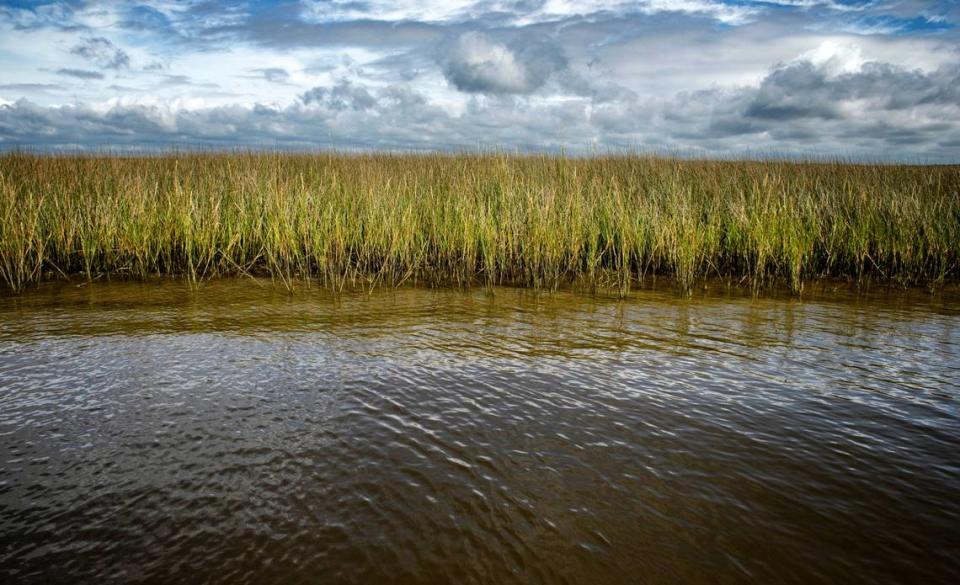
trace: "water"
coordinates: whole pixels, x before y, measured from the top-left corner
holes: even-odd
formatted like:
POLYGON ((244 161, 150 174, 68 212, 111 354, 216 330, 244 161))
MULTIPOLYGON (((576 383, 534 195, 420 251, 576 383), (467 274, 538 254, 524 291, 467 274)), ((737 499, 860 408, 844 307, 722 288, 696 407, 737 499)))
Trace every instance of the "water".
POLYGON ((7 583, 869 583, 955 583, 960 576, 960 298, 957 294, 816 292, 803 301, 774 295, 759 300, 735 291, 679 300, 670 289, 641 291, 624 300, 569 293, 538 294, 514 289, 462 292, 410 288, 337 298, 317 289, 294 293, 244 280, 207 283, 197 293, 178 282, 49 285, 19 297, 0 297, 0 581, 7 583))

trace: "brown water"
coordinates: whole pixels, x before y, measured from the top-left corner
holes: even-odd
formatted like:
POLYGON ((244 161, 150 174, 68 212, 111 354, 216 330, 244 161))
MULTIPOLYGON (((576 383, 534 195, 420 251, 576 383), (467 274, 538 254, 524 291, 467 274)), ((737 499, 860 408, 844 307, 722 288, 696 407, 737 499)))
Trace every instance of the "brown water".
POLYGON ((624 300, 565 293, 537 294, 513 289, 468 292, 409 289, 333 297, 320 290, 288 292, 239 280, 208 283, 195 293, 181 283, 50 285, 18 297, 0 297, 0 580, 4 583, 897 583, 957 583, 960 573, 960 304, 957 293, 821 293, 807 299, 753 298, 735 292, 687 300, 667 291, 641 291, 624 300))

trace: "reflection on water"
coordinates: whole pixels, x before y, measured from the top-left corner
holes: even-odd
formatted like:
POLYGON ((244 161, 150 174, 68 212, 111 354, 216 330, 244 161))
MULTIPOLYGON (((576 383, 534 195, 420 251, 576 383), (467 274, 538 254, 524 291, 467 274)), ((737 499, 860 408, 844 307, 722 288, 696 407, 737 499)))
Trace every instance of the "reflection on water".
POLYGON ((275 287, 227 279, 192 290, 181 283, 50 285, 22 296, 0 298, 0 578, 3 582, 314 583, 953 583, 960 577, 956 545, 960 540, 960 304, 956 293, 812 294, 810 299, 754 298, 736 292, 679 300, 671 291, 641 290, 625 300, 563 293, 540 294, 510 289, 462 292, 411 288, 334 298, 320 289, 288 293, 275 287))

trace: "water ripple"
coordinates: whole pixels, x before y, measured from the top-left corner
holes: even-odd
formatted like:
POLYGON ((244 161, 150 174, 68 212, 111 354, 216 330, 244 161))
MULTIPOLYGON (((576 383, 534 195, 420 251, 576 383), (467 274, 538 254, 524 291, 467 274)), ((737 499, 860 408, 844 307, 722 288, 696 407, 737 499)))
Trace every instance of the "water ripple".
POLYGON ((678 299, 670 291, 642 290, 625 299, 504 289, 466 292, 414 289, 335 297, 317 289, 291 293, 224 280, 193 291, 175 282, 48 286, 27 295, 0 299, 0 574, 5 582, 410 583, 718 583, 953 583, 960 575, 953 544, 960 539, 960 335, 960 304, 953 292, 934 297, 905 292, 862 296, 815 294, 805 301, 730 294, 678 299))

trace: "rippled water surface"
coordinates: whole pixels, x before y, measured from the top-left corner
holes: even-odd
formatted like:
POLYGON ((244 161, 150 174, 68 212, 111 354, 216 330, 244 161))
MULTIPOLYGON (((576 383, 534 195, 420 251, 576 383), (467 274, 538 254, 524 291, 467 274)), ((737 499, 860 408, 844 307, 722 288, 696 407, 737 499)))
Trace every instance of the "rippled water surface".
POLYGON ((265 283, 228 279, 192 290, 180 282, 52 284, 17 297, 0 297, 0 582, 51 583, 957 583, 960 576, 960 300, 955 292, 816 293, 803 300, 724 293, 679 300, 672 291, 640 290, 624 300, 562 292, 401 290, 334 296, 316 289, 289 293, 265 283))

